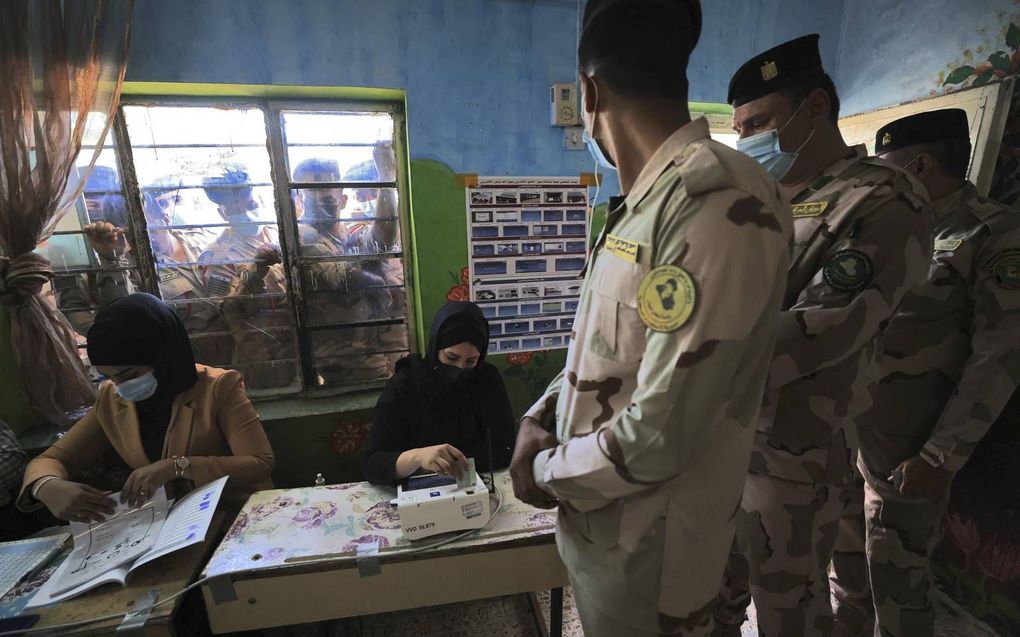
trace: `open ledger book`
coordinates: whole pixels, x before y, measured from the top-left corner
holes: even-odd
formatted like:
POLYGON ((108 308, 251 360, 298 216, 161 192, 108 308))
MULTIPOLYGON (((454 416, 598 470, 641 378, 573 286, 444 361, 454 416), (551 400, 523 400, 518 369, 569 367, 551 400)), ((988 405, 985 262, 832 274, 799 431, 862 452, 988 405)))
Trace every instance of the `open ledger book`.
POLYGON ((177 550, 204 541, 228 476, 196 489, 171 506, 162 487, 146 504, 133 509, 119 503, 119 493, 112 496, 118 503, 114 514, 102 522, 86 524, 71 522, 71 529, 74 539, 74 548, 64 561, 30 601, 28 607, 44 606, 72 598, 103 584, 116 582, 124 586, 131 572, 143 565, 177 550))

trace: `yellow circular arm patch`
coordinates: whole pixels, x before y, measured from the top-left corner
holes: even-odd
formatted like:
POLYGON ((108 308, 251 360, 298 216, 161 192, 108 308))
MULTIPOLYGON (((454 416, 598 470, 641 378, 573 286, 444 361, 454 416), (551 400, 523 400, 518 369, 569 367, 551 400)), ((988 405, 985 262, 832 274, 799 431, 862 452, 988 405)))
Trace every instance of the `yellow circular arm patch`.
POLYGON ((695 285, 689 274, 679 266, 665 265, 651 270, 641 281, 638 292, 638 311, 643 322, 652 330, 662 332, 670 332, 678 329, 688 321, 693 312, 696 301, 695 285))

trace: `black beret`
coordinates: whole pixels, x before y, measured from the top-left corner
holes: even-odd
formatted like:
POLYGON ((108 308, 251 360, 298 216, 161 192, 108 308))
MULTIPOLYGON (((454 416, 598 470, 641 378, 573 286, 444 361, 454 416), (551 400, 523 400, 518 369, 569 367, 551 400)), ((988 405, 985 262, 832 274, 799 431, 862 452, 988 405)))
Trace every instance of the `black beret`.
POLYGON ((952 140, 970 140, 968 119, 965 111, 961 109, 944 109, 914 114, 888 123, 876 132, 875 153, 880 154, 906 147, 920 144, 952 140))
POLYGON ((806 80, 822 76, 825 72, 822 66, 818 45, 819 34, 810 34, 784 43, 755 56, 743 64, 734 74, 730 81, 727 102, 736 107, 806 80))

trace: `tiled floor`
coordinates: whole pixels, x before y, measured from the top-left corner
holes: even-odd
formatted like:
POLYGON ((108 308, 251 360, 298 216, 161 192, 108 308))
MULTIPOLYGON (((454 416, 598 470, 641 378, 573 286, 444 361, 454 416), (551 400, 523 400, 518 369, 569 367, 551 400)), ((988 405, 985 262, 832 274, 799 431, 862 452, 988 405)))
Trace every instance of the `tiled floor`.
MULTIPOLYGON (((347 620, 263 631, 267 637, 543 637, 531 611, 528 595, 516 595, 492 599, 368 616, 347 620)), ((996 633, 987 630, 970 618, 954 614, 954 603, 941 599, 936 637, 997 637, 996 633)), ((583 632, 574 607, 569 587, 564 594, 563 637, 583 637, 583 632)), ((537 596, 544 622, 548 622, 549 591, 540 591, 537 596)), ((749 620, 742 629, 742 637, 758 637, 752 607, 749 620)))

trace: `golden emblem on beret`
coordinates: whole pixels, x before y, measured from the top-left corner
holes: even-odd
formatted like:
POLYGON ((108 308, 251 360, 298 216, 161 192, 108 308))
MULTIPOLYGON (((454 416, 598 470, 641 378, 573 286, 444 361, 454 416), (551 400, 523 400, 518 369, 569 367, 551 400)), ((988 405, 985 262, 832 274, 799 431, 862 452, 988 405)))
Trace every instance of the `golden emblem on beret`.
POLYGON ((774 79, 778 76, 778 69, 776 63, 773 61, 767 61, 762 65, 760 70, 763 81, 768 81, 774 79))
POLYGON ((891 133, 887 132, 883 135, 882 142, 883 146, 891 144, 892 140, 891 133))

